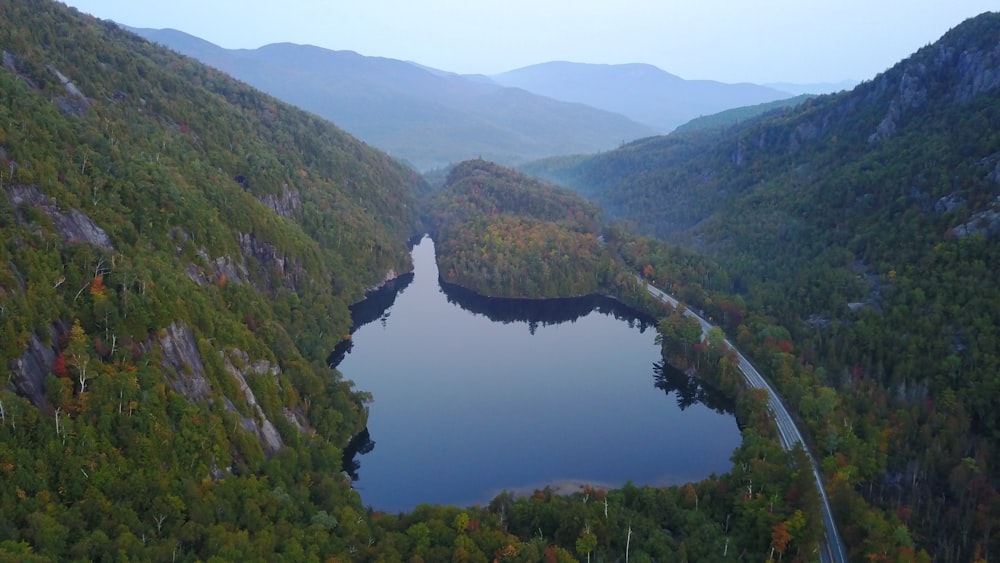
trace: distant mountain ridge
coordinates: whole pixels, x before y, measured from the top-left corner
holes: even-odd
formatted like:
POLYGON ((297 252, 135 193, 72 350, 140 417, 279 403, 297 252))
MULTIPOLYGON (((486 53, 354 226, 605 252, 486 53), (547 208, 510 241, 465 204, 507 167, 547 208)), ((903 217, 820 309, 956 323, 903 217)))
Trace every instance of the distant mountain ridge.
MULTIPOLYGON (((597 198, 609 211, 627 216, 637 213, 656 213, 657 217, 647 216, 646 227, 667 238, 696 235, 691 227, 705 228, 703 221, 722 211, 736 195, 758 188, 758 182, 773 179, 758 168, 769 161, 775 165, 769 172, 829 182, 830 170, 820 171, 821 166, 849 168, 889 144, 894 145, 915 127, 948 128, 948 137, 975 132, 989 124, 964 117, 961 122, 943 123, 944 114, 959 111, 959 106, 1000 87, 1000 57, 991 45, 978 45, 958 30, 990 26, 992 14, 970 20, 938 41, 850 91, 815 97, 786 112, 746 121, 730 130, 705 136, 671 135, 643 139, 587 159, 574 160, 560 172, 545 171, 544 177, 563 182, 597 198), (656 185, 669 187, 665 194, 674 205, 654 207, 634 199, 656 185), (714 193, 722 197, 705 198, 704 193, 714 193), (757 169, 747 168, 753 162, 757 169)), ((986 151, 977 160, 954 149, 958 146, 980 152, 986 150, 966 140, 960 145, 946 143, 936 148, 951 159, 968 160, 972 163, 993 162, 998 156, 986 151)), ((899 154, 912 159, 912 147, 899 154)))
POLYGON ((176 30, 133 29, 137 34, 206 63, 275 96, 327 118, 359 138, 424 170, 479 156, 504 163, 514 163, 559 154, 590 153, 613 148, 621 143, 653 134, 654 129, 607 111, 555 100, 481 80, 474 80, 392 59, 363 56, 351 51, 334 51, 312 46, 281 43, 254 49, 228 50, 176 30))
POLYGON ((859 84, 857 80, 844 80, 836 82, 811 83, 803 84, 784 82, 765 83, 764 86, 796 95, 816 95, 839 92, 852 89, 859 84))
POLYGON ((500 85, 522 88, 534 93, 556 99, 585 104, 624 115, 636 121, 650 125, 665 133, 692 119, 734 108, 759 104, 794 97, 790 93, 772 88, 747 83, 729 84, 707 80, 686 80, 651 65, 638 63, 611 65, 555 61, 530 66, 491 76, 500 85))

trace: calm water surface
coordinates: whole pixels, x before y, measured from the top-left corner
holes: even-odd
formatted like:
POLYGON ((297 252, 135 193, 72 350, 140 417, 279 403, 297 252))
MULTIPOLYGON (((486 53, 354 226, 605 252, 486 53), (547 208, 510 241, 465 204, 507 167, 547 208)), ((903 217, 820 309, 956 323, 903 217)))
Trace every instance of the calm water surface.
POLYGON ((513 301, 484 299, 450 288, 447 295, 439 284, 432 240, 425 238, 413 249, 414 277, 399 293, 391 292, 373 300, 376 312, 356 310, 357 327, 350 350, 337 367, 345 376, 373 394, 368 429, 375 448, 355 460, 360 464, 355 485, 365 504, 382 511, 406 511, 421 503, 470 505, 487 502, 501 490, 527 490, 562 481, 580 481, 614 487, 630 480, 637 484, 672 484, 693 481, 731 469, 729 458, 741 436, 726 403, 673 370, 662 372, 653 365, 661 360, 653 328, 612 310, 604 300, 513 301))

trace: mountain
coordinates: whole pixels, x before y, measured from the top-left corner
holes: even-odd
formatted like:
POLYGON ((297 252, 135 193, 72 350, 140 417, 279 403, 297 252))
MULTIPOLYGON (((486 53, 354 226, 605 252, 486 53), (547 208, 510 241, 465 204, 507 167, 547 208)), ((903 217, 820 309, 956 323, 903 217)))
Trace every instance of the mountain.
POLYGON ((689 132, 698 130, 731 126, 766 113, 770 113, 792 108, 811 98, 810 94, 802 94, 795 97, 756 105, 730 109, 711 115, 699 117, 677 127, 674 131, 676 133, 689 132))
POLYGON ((443 280, 487 296, 512 298, 569 297, 608 293, 616 268, 598 237, 599 210, 573 191, 544 184, 533 178, 482 160, 461 162, 451 170, 444 186, 434 199, 429 223, 439 248, 437 259, 443 280))
POLYGON ((135 29, 140 35, 204 62, 277 97, 328 119, 366 142, 424 170, 479 156, 500 162, 513 163, 559 154, 590 153, 612 148, 624 142, 654 134, 653 129, 607 111, 550 99, 523 91, 391 59, 365 56, 349 51, 334 51, 306 45, 274 44, 251 50, 227 50, 175 30, 135 29))
POLYGON ((783 82, 769 83, 763 85, 767 87, 797 95, 815 95, 840 92, 841 91, 850 90, 857 86, 858 82, 854 80, 844 80, 839 82, 827 83, 815 83, 803 84, 783 82))
POLYGON ((184 560, 319 559, 320 554, 350 558, 348 543, 327 533, 339 519, 352 522, 366 511, 341 470, 342 447, 366 425, 368 395, 327 365, 326 358, 351 327, 349 306, 383 280, 410 269, 408 238, 421 230, 415 199, 425 186, 416 173, 327 122, 123 30, 47 0, 9 0, 0 14, 0 361, 6 370, 0 401, 0 560, 184 560))
POLYGON ((650 125, 665 133, 694 118, 734 108, 759 104, 792 97, 789 93, 771 88, 750 84, 728 84, 706 80, 686 80, 651 65, 641 64, 600 65, 558 61, 534 65, 491 76, 496 82, 505 86, 521 88, 530 92, 555 99, 584 104, 624 115, 633 120, 650 125))
MULTIPOLYGON (((822 456, 835 507, 855 561, 869 555, 860 546, 883 533, 859 524, 864 503, 881 510, 888 528, 910 529, 919 545, 942 561, 974 560, 1000 549, 992 528, 1000 518, 1000 460, 1000 417, 995 407, 1000 369, 1000 295, 996 282, 1000 260, 1000 66, 1000 13, 987 13, 967 21, 883 73, 847 92, 815 97, 794 108, 729 127, 646 139, 594 157, 547 162, 543 171, 589 195, 611 213, 659 236, 708 253, 729 275, 703 278, 702 285, 738 295, 748 309, 767 313, 731 328, 742 349, 751 349, 809 428, 822 456)), ((695 303, 712 311, 713 302, 695 303)))
MULTIPOLYGON (((504 492, 486 507, 419 506, 410 514, 385 514, 366 508, 345 470, 345 451, 373 448, 365 426, 371 397, 329 366, 329 353, 349 337, 351 305, 384 280, 409 269, 407 237, 423 230, 416 208, 429 189, 413 171, 327 122, 108 23, 47 0, 5 0, 0 16, 0 359, 7 369, 0 400, 0 561, 405 561, 574 560, 573 553, 608 560, 625 551, 637 560, 709 560, 722 546, 763 559, 771 537, 759 531, 788 519, 796 538, 783 540, 778 552, 816 544, 799 507, 811 512, 801 484, 805 466, 771 440, 764 403, 751 397, 737 405, 751 437, 733 459, 742 471, 682 487, 626 487, 612 492, 587 487, 563 498, 546 489, 523 499, 504 492), (776 496, 747 503, 742 488, 747 479, 776 496)), ((454 203, 471 194, 477 216, 491 215, 493 203, 523 219, 545 220, 536 234, 575 238, 598 253, 613 245, 577 230, 593 225, 596 209, 577 198, 476 160, 452 176, 454 203)), ((567 270, 566 284, 584 283, 591 269, 577 271, 558 243, 543 258, 549 268, 567 270)), ((514 259, 548 238, 510 240, 514 259)), ((698 386, 658 380, 660 390, 698 386)), ((504 420, 476 420, 474 415, 462 424, 505 424, 504 420)), ((622 277, 644 292, 633 276, 622 277)))

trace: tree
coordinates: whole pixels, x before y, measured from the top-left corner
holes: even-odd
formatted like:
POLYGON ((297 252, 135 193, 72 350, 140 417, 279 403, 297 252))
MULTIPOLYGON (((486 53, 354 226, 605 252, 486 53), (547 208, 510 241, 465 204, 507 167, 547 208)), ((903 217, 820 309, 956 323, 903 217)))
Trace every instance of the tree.
POLYGON ((453 522, 453 526, 458 534, 464 534, 468 528, 470 519, 469 516, 466 512, 460 512, 455 518, 453 522))
POLYGON ((779 561, 786 550, 788 545, 792 538, 788 531, 786 522, 781 522, 773 526, 772 539, 772 557, 775 550, 779 553, 779 561))
POLYGON ((576 540, 575 547, 578 554, 586 556, 589 563, 590 559, 590 554, 597 545, 597 537, 587 525, 580 537, 576 540))
POLYGON ((656 343, 664 347, 665 351, 673 355, 679 354, 686 359, 690 359, 690 353, 693 347, 701 341, 702 335, 701 327, 697 319, 684 314, 686 310, 683 305, 679 305, 668 317, 660 320, 658 327, 658 333, 656 337, 656 343))
POLYGON ((65 354, 61 351, 56 357, 53 366, 53 371, 57 377, 62 378, 68 378, 69 376, 68 370, 66 366, 65 358, 65 354))
POLYGON ((79 319, 76 319, 70 333, 69 343, 66 352, 75 371, 80 385, 80 394, 86 392, 86 380, 93 376, 88 370, 90 360, 89 347, 87 336, 80 324, 79 319))

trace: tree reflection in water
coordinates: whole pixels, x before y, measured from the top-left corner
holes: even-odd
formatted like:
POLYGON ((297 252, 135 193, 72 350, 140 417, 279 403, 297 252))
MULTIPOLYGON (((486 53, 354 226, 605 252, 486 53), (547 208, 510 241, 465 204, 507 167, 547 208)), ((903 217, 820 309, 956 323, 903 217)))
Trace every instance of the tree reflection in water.
POLYGON ((663 362, 654 363, 654 386, 667 394, 676 393, 678 407, 682 410, 699 403, 721 414, 733 414, 735 409, 734 402, 717 389, 706 384, 695 376, 690 376, 679 370, 663 362))

